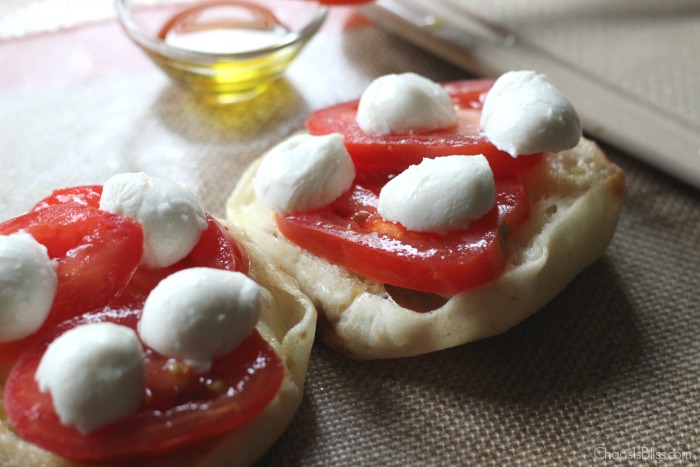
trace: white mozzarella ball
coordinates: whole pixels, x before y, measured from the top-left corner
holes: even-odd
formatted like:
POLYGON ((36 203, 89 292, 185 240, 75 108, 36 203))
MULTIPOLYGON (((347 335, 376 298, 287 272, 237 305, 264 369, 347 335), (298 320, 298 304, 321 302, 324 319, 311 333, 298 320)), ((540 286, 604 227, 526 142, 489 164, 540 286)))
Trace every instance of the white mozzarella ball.
POLYGON ((202 232, 207 228, 206 213, 195 195, 185 188, 177 184, 141 173, 124 173, 112 177, 105 183, 100 203, 100 208, 111 213, 132 217, 142 225, 144 233, 144 250, 142 263, 151 268, 159 268, 171 265, 185 257, 198 242, 202 232))
POLYGON ((481 118, 481 126, 484 133, 495 146, 514 157, 547 151, 556 152, 572 148, 577 145, 582 135, 582 129, 576 110, 570 101, 541 74, 530 71, 507 72, 497 79, 485 98, 481 118))
POLYGON ((481 217, 490 211, 496 202, 496 190, 493 174, 486 158, 482 155, 470 156, 455 155, 423 160, 420 164, 411 166, 388 182, 381 190, 378 203, 378 211, 383 218, 399 223, 411 230, 444 233, 455 230, 467 228, 472 221, 481 217))
POLYGON ((56 262, 49 258, 46 247, 40 244, 31 236, 25 232, 6 236, 0 236, 0 342, 7 342, 23 338, 37 331, 45 321, 51 309, 57 288, 56 262))
POLYGON ((449 95, 440 84, 414 73, 403 73, 386 75, 375 79, 367 88, 361 96, 357 112, 356 120, 361 129, 365 132, 382 135, 393 133, 404 133, 428 131, 447 128, 456 124, 457 118, 455 108, 449 95))
POLYGON ((148 296, 139 325, 139 333, 144 343, 162 355, 182 359, 200 372, 208 370, 214 357, 225 355, 234 349, 252 332, 260 317, 260 286, 242 273, 210 268, 192 268, 179 271, 163 279, 148 296))
POLYGON ((344 145, 342 135, 338 134, 315 136, 303 134, 291 137, 273 148, 264 157, 252 182, 257 197, 263 205, 280 214, 299 212, 323 206, 332 202, 350 188, 355 176, 355 167, 344 145))
POLYGON ((135 413, 143 399, 145 388, 144 356, 141 344, 135 332, 128 327, 106 322, 81 325, 66 332, 54 340, 47 348, 35 375, 41 391, 50 393, 56 411, 63 424, 75 426, 81 433, 88 433, 100 427, 135 413))

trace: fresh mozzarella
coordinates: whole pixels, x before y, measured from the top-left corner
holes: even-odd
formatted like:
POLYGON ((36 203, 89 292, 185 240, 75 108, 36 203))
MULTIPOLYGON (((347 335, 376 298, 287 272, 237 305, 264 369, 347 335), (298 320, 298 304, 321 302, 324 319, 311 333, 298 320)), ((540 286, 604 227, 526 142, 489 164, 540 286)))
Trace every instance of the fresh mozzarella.
POLYGON ((57 287, 56 263, 49 258, 46 247, 40 244, 30 234, 21 233, 8 236, 0 236, 0 342, 7 342, 23 338, 37 331, 45 321, 51 308, 57 287))
POLYGON ((141 344, 135 332, 127 327, 111 323, 94 323, 76 327, 59 336, 48 346, 36 372, 35 377, 41 391, 50 393, 56 411, 63 424, 74 426, 83 434, 137 412, 144 393, 145 383, 144 355, 141 344))
POLYGON ((483 216, 492 209, 496 201, 496 192, 493 174, 485 157, 481 155, 474 156, 448 156, 431 159, 424 159, 420 164, 411 166, 388 182, 381 190, 378 203, 378 211, 383 218, 399 223, 410 230, 446 233, 450 231, 468 227, 470 222, 483 216))
POLYGON ((257 198, 267 207, 280 214, 298 212, 323 206, 335 200, 350 187, 355 176, 355 167, 343 143, 343 137, 339 134, 316 136, 301 134, 289 138, 269 151, 263 160, 253 181, 253 185, 257 198))
POLYGON ((386 75, 378 78, 369 85, 362 95, 358 107, 356 120, 361 129, 366 132, 382 135, 393 133, 408 133, 416 131, 428 131, 447 128, 456 124, 457 118, 455 109, 448 93, 437 83, 414 73, 403 73, 386 75))
POLYGON ((560 91, 547 81, 544 75, 529 71, 514 71, 506 73, 498 78, 487 95, 483 107, 481 118, 481 126, 488 139, 498 148, 508 153, 513 157, 547 151, 556 152, 573 148, 582 137, 582 128, 577 114, 572 104, 560 91))
POLYGON ((173 264, 187 255, 197 243, 202 233, 207 227, 206 213, 195 195, 180 185, 141 173, 124 173, 112 177, 105 183, 100 202, 101 209, 117 214, 129 216, 140 222, 144 231, 144 250, 142 263, 148 267, 155 268, 165 267, 173 264))
POLYGON ((199 372, 206 372, 210 368, 212 358, 228 353, 237 347, 253 330, 260 317, 260 286, 242 273, 209 268, 192 268, 177 272, 163 279, 148 296, 139 325, 139 333, 145 344, 165 356, 182 359, 199 372))

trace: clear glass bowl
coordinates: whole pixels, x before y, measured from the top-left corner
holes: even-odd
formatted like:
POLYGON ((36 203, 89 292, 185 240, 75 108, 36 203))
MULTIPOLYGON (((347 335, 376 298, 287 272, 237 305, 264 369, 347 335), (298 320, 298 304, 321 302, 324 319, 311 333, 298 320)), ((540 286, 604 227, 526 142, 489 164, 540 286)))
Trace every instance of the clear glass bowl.
POLYGON ((306 0, 233 0, 195 1, 114 0, 119 20, 129 37, 168 75, 178 84, 209 103, 232 103, 250 99, 258 95, 283 74, 289 64, 319 29, 327 16, 327 8, 315 2, 306 0))

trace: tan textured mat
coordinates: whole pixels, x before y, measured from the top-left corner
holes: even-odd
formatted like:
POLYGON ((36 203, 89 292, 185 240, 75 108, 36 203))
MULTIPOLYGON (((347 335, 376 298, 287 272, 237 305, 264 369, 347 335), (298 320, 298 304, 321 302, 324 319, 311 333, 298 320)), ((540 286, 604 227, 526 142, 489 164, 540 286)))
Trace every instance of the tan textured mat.
MULTIPOLYGON (((416 358, 369 362, 351 362, 317 344, 313 352, 305 399, 290 428, 261 462, 260 466, 620 465, 637 465, 663 458, 678 458, 656 465, 697 465, 700 460, 700 311, 697 295, 700 272, 700 192, 638 161, 639 154, 604 147, 627 174, 627 199, 616 235, 605 257, 584 272, 547 307, 506 334, 472 344, 416 358)), ((143 170, 184 183, 202 197, 208 210, 222 216, 225 200, 244 166, 279 139, 300 128, 312 109, 358 96, 371 79, 390 72, 414 71, 440 81, 470 77, 467 72, 378 27, 365 26, 343 31, 327 30, 313 41, 289 71, 286 79, 252 103, 217 110, 201 107, 169 83, 156 68, 145 62, 141 68, 0 98, 0 220, 18 214, 56 186, 102 182, 115 172, 143 170)), ((2 81, 16 69, 14 51, 29 50, 30 40, 0 47, 2 81)), ((120 45, 116 35, 101 54, 109 57, 120 45)), ((88 28, 95 38, 110 33, 107 25, 88 28)), ((66 50, 66 57, 79 53, 86 44, 66 50)), ((47 35, 43 40, 58 41, 58 36, 47 35)), ((36 63, 48 58, 37 52, 36 63)))

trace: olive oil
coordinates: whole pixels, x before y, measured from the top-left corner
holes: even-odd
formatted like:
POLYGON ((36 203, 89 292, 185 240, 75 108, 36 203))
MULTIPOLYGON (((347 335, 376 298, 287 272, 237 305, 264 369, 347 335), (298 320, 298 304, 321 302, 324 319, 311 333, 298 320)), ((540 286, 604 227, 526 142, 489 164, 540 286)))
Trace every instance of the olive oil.
POLYGON ((248 99, 260 93, 279 77, 303 45, 303 40, 290 45, 290 29, 281 22, 269 8, 244 1, 214 1, 191 7, 172 17, 160 30, 159 38, 169 46, 180 51, 176 56, 153 55, 154 59, 168 74, 185 87, 196 92, 207 100, 222 103, 235 102, 248 99))

